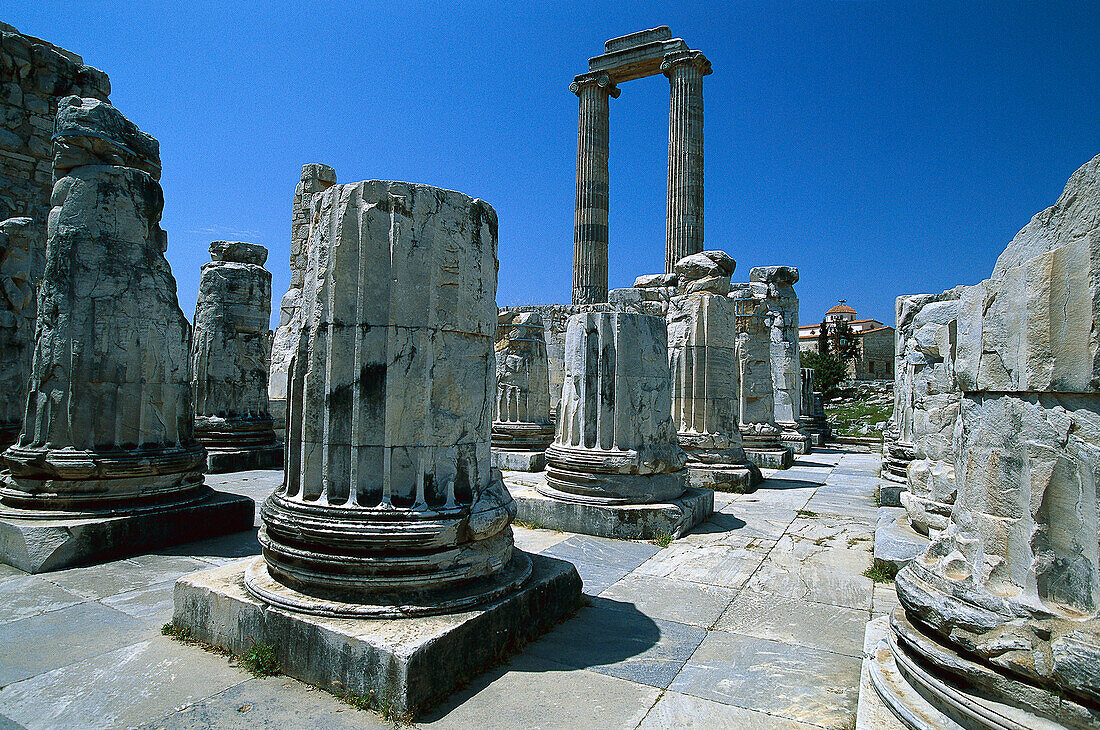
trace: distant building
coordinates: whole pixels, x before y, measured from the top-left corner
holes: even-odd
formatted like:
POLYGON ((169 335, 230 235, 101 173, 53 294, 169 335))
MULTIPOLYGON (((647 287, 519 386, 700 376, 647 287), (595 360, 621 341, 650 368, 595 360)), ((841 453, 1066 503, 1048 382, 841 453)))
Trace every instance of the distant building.
POLYGON ((894 380, 895 328, 873 319, 858 319, 856 310, 849 306, 843 301, 826 312, 823 323, 799 326, 800 351, 818 351, 821 332, 823 325, 830 340, 835 340, 839 322, 845 322, 858 345, 858 355, 848 363, 849 377, 856 380, 894 380))

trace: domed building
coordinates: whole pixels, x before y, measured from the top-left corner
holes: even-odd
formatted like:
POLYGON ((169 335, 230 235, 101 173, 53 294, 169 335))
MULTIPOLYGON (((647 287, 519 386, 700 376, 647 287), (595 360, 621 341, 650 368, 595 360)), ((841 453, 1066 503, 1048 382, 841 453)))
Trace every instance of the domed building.
POLYGON ((873 318, 859 319, 856 311, 842 299, 838 304, 829 309, 820 323, 800 326, 799 331, 800 352, 818 352, 824 331, 832 349, 845 345, 848 337, 854 338, 857 354, 848 362, 848 377, 854 380, 894 380, 895 329, 873 318))

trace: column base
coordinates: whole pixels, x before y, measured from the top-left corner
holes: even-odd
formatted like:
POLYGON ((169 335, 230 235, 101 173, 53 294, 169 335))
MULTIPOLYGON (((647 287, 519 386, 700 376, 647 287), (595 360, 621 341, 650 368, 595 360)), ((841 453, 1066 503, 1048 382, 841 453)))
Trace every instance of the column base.
POLYGON ((375 705, 414 716, 440 701, 474 677, 570 615, 581 605, 581 580, 573 564, 545 556, 524 554, 531 562, 532 574, 520 589, 499 602, 473 610, 424 618, 352 619, 306 614, 270 605, 253 596, 245 587, 245 573, 252 560, 184 576, 175 585, 174 626, 189 630, 195 639, 242 655, 258 643, 273 646, 282 673, 329 691, 338 690, 367 698, 375 705))
POLYGON ((555 498, 541 492, 532 485, 505 481, 517 505, 517 520, 545 528, 609 538, 640 540, 650 540, 664 537, 679 538, 691 531, 695 526, 707 520, 713 512, 714 492, 709 489, 687 488, 679 498, 660 503, 638 504, 604 504, 570 501, 555 498))
POLYGON ((0 512, 0 561, 30 573, 41 573, 78 565, 109 560, 147 552, 155 549, 251 529, 255 519, 255 503, 250 499, 239 495, 208 490, 206 497, 183 504, 159 506, 123 514, 108 514, 85 517, 69 515, 43 519, 43 512, 4 508, 0 512))
POLYGON ((698 489, 707 489, 722 492, 740 494, 751 493, 764 480, 757 465, 751 463, 739 464, 695 464, 689 462, 687 469, 689 486, 698 489))
MULTIPOLYGON (((890 618, 890 631, 869 653, 866 663, 868 677, 876 695, 899 722, 895 727, 925 730, 929 728, 964 728, 978 730, 1001 730, 1048 727, 1096 727, 1100 722, 1100 710, 1079 704, 1068 696, 1016 678, 969 658, 909 621, 903 608, 897 606, 890 618)), ((891 727, 887 725, 856 725, 862 730, 891 727)))
POLYGON ((793 465, 793 450, 787 447, 779 449, 754 449, 746 444, 745 449, 746 458, 749 462, 760 468, 787 469, 793 465))
POLYGON ((535 451, 520 451, 491 449, 491 465, 503 471, 542 472, 546 466, 545 450, 535 451))
POLYGON ((788 430, 781 434, 780 439, 783 445, 792 449, 793 453, 803 455, 811 453, 813 446, 813 438, 809 434, 794 430, 788 430))
POLYGON ((904 509, 883 506, 879 508, 874 538, 874 565, 881 567, 892 565, 899 570, 924 553, 929 545, 929 538, 915 531, 909 521, 908 513, 904 509))
POLYGON ((207 448, 207 473, 213 474, 255 470, 275 470, 283 468, 283 458, 284 450, 281 442, 273 445, 235 449, 231 448, 207 448))

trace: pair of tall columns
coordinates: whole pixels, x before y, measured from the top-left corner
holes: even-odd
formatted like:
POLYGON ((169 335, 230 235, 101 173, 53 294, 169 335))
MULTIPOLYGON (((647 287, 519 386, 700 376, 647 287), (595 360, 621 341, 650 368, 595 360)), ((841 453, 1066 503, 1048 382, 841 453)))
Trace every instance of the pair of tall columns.
MULTIPOLYGON (((591 73, 577 76, 569 89, 580 98, 574 238, 573 304, 606 303, 608 294, 609 128, 609 98, 617 98, 620 90, 606 73, 591 73)), ((666 55, 659 68, 670 81, 670 97, 666 239, 666 272, 671 272, 678 259, 703 250, 703 110, 702 77, 711 73, 711 64, 700 51, 678 51, 666 55)))

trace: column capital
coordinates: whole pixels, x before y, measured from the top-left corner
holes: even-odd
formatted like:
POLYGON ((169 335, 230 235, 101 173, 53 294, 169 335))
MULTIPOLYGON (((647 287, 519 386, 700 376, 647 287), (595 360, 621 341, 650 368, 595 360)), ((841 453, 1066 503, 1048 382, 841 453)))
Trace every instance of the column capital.
POLYGON ((711 63, 701 51, 693 50, 687 51, 676 51, 666 54, 663 59, 660 68, 661 72, 666 76, 670 76, 672 69, 678 66, 688 64, 693 65, 699 70, 701 75, 705 76, 712 73, 712 68, 711 63))
POLYGON ((579 96, 583 88, 594 84, 606 93, 612 98, 616 98, 620 95, 621 91, 605 72, 594 72, 579 75, 575 77, 569 88, 571 92, 579 96))

